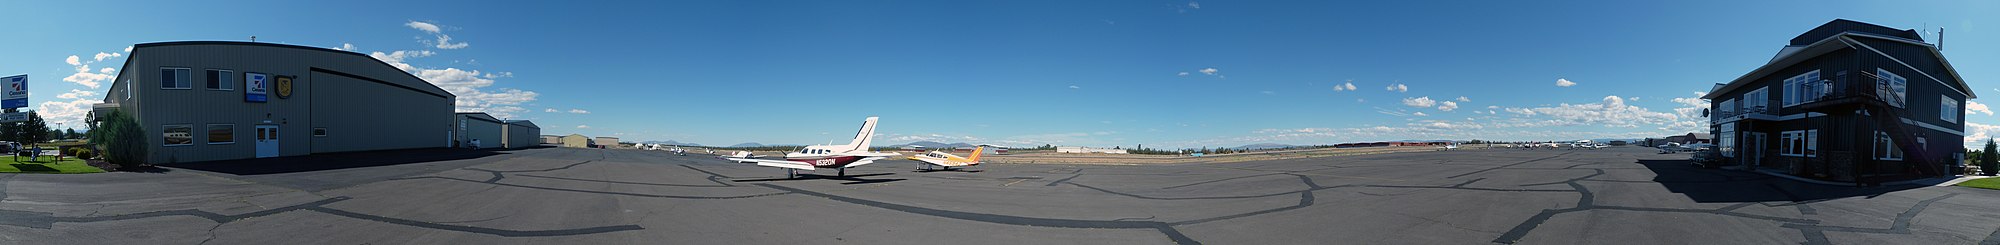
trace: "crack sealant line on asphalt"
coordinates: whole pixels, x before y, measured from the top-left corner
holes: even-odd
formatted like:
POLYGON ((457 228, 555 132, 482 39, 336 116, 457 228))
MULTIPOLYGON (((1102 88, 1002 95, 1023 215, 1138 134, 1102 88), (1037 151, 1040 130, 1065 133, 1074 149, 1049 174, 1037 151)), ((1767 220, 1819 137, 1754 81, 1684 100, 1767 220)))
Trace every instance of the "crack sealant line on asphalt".
POLYGON ((1556 155, 1542 158, 1534 159, 1512 164, 1510 164, 1492 168, 1484 169, 1476 171, 1452 176, 1446 178, 1456 178, 1460 177, 1484 172, 1494 170, 1535 162, 1551 159, 1563 156, 1574 152, 1566 152, 1556 155))
POLYGON ((1080 168, 1078 172, 1078 173, 1073 174, 1072 176, 1057 180, 1046 184, 1045 186, 1056 186, 1059 184, 1065 183, 1073 179, 1081 176, 1080 171, 1081 173, 1080 168))
POLYGON ((824 198, 847 203, 910 213, 962 220, 1014 225, 1066 228, 1132 229, 1156 229, 1178 244, 1201 244, 1176 230, 1169 223, 1153 221, 1108 221, 1039 218, 942 210, 903 205, 835 195, 775 185, 762 183, 756 185, 785 191, 824 198))
POLYGON ((1914 218, 1925 210, 1933 203, 1958 195, 1958 193, 1952 193, 1921 201, 1914 205, 1906 211, 1899 214, 1892 223, 1889 228, 1866 228, 1839 226, 1822 226, 1814 224, 1805 224, 1789 223, 1780 226, 1787 228, 1799 229, 1803 231, 1820 232, 1830 231, 1860 233, 1893 234, 1910 234, 1910 226, 1914 218))
POLYGON ((484 234, 508 237, 533 237, 581 235, 645 229, 636 225, 623 225, 551 230, 511 230, 459 225, 443 224, 364 214, 329 208, 316 206, 306 208, 307 210, 345 217, 387 223, 432 229, 484 234))
POLYGON ((574 178, 547 176, 521 174, 520 177, 525 177, 542 178, 563 180, 576 181, 592 182, 616 184, 644 185, 655 186, 688 187, 734 187, 727 185, 702 185, 680 184, 652 183, 620 181, 582 179, 574 178))

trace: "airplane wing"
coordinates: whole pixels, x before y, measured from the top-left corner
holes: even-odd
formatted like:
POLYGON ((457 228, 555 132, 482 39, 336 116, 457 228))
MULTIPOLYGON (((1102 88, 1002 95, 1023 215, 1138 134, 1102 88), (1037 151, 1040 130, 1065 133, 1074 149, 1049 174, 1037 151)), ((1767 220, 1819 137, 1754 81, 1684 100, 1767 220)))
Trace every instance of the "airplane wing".
POLYGON ((868 157, 855 161, 857 162, 850 163, 845 166, 847 168, 851 168, 863 165, 872 164, 876 160, 884 159, 887 158, 878 156, 876 157, 868 157))
POLYGON ((794 161, 772 160, 757 159, 735 158, 727 158, 730 160, 745 163, 753 163, 759 166, 768 167, 774 167, 803 170, 815 170, 815 167, 809 164, 794 161))

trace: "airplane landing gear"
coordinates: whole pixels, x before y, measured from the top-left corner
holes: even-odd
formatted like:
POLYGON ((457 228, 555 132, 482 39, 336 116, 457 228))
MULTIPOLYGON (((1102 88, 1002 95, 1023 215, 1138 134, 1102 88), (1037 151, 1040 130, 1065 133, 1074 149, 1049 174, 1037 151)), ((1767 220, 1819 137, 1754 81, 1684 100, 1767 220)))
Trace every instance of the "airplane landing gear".
POLYGON ((798 178, 798 174, 796 173, 796 169, 786 169, 787 171, 787 178, 790 179, 794 179, 798 178))
POLYGON ((838 176, 842 176, 844 177, 845 168, 838 168, 838 176))

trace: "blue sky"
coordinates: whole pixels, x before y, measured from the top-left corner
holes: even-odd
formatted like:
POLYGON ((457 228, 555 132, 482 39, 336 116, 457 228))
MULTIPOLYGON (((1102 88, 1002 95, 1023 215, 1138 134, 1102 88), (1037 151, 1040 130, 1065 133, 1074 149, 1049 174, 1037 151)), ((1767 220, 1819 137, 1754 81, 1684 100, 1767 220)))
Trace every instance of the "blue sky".
MULTIPOLYGON (((34 108, 70 127, 103 92, 126 48, 134 43, 189 40, 248 40, 356 50, 396 64, 460 95, 460 110, 487 111, 506 118, 535 120, 546 132, 725 145, 745 142, 804 144, 847 138, 863 116, 882 116, 880 143, 900 143, 920 140, 1001 144, 1176 147, 1229 146, 1258 143, 1314 144, 1401 139, 1552 140, 1662 136, 1706 129, 1691 98, 1714 83, 1726 82, 1764 63, 1792 36, 1839 17, 1905 29, 1946 28, 1945 54, 1979 94, 1997 96, 2000 33, 1999 4, 1989 1, 1678 1, 1666 3, 1465 1, 1265 2, 1203 1, 689 1, 614 3, 524 3, 393 1, 354 1, 338 3, 149 1, 145 2, 39 1, 2 3, 12 21, 2 22, 0 75, 30 74, 34 108)), ((1992 112, 1968 112, 1968 137, 1982 139, 1999 130, 1992 112)))

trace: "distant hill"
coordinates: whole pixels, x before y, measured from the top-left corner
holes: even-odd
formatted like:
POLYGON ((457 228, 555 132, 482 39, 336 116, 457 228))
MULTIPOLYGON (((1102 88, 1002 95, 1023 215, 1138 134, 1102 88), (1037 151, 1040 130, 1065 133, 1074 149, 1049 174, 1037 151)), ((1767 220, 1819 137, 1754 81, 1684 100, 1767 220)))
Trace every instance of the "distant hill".
POLYGON ((1283 144, 1265 143, 1261 143, 1259 144, 1254 144, 1241 146, 1235 148, 1238 149, 1258 150, 1271 149, 1279 149, 1284 148, 1297 147, 1294 145, 1283 144))
POLYGON ((908 146, 912 145, 919 146, 930 149, 934 149, 945 148, 950 146, 950 144, 943 143, 930 141, 919 141, 902 144, 892 145, 890 146, 897 147, 908 146))
POLYGON ((749 143, 744 143, 732 145, 727 147, 760 147, 765 146, 765 145, 753 142, 747 142, 749 143))
POLYGON ((918 141, 903 144, 887 145, 891 147, 900 147, 912 145, 921 146, 928 149, 960 148, 971 148, 976 147, 976 145, 962 142, 956 143, 945 143, 930 141, 918 141))

